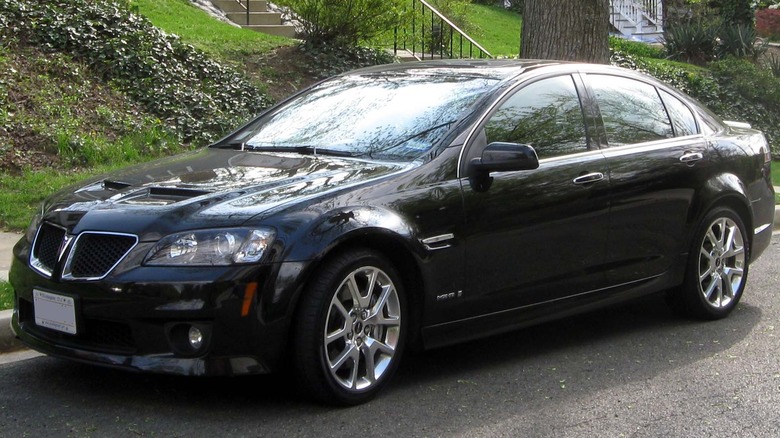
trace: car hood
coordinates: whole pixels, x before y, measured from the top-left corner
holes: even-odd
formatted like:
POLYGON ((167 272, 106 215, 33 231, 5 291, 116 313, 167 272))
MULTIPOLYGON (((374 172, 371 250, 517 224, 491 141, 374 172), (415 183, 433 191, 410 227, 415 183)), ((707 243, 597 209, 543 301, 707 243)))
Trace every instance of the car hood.
POLYGON ((337 190, 404 170, 411 165, 321 156, 310 156, 295 154, 242 151, 208 148, 168 158, 100 177, 80 186, 61 191, 49 199, 46 206, 46 219, 67 227, 73 235, 86 230, 134 233, 141 236, 143 241, 157 239, 166 234, 187 229, 239 226, 254 217, 337 190))

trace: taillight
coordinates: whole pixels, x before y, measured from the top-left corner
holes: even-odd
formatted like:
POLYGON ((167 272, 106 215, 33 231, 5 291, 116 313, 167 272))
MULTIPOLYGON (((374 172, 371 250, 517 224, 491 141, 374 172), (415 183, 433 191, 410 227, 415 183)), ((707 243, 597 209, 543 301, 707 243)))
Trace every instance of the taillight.
POLYGON ((770 163, 772 159, 771 153, 766 136, 762 134, 763 139, 764 141, 761 150, 763 152, 764 158, 764 164, 770 163))

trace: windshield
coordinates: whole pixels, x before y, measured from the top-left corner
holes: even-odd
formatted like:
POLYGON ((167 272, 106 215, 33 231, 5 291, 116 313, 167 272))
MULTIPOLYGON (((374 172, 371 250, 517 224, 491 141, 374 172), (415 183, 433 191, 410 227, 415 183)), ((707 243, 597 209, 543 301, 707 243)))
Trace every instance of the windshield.
POLYGON ((414 159, 430 149, 469 106, 498 80, 481 76, 429 75, 400 74, 386 75, 369 74, 338 77, 319 85, 251 124, 230 139, 231 144, 242 144, 247 149, 287 149, 291 151, 364 157, 374 159, 401 161, 414 159))

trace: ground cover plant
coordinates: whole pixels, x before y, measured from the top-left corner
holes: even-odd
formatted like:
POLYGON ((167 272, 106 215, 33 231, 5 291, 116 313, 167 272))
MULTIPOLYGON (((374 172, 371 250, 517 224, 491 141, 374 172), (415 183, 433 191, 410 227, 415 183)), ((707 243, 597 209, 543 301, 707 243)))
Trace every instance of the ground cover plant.
POLYGON ((131 13, 126 4, 111 1, 67 0, 54 1, 32 0, 0 0, 0 12, 4 17, 6 38, 16 38, 20 44, 34 44, 53 52, 63 52, 86 64, 101 77, 125 93, 176 130, 185 142, 204 143, 214 140, 241 121, 259 112, 270 104, 270 100, 239 73, 212 60, 177 37, 163 32, 141 16, 131 13))

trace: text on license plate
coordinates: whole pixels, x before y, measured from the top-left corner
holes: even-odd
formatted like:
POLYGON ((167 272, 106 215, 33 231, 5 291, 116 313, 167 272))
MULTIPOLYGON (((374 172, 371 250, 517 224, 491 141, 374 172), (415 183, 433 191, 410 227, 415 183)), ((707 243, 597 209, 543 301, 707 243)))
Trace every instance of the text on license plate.
POLYGON ((33 290, 35 321, 37 325, 59 331, 71 334, 76 334, 76 322, 74 298, 38 290, 33 290))

